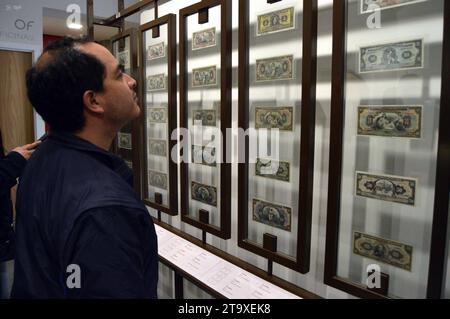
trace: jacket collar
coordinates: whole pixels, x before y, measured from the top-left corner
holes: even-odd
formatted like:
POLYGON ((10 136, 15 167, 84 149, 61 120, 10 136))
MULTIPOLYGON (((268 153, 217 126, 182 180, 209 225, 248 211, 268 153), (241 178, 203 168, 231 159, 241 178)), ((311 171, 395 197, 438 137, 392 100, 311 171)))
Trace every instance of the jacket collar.
POLYGON ((108 152, 93 144, 88 141, 78 137, 70 133, 53 131, 48 135, 48 140, 54 143, 64 147, 77 150, 87 154, 107 166, 121 176, 125 180, 132 185, 133 173, 124 160, 110 152, 108 152))

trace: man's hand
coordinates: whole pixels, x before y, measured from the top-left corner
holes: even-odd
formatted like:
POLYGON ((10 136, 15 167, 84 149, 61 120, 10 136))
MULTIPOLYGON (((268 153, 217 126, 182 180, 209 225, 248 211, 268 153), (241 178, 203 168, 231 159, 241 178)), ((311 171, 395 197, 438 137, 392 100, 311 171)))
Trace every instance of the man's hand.
POLYGON ((22 155, 26 160, 29 160, 31 156, 34 151, 41 143, 41 141, 36 141, 36 142, 15 148, 13 151, 18 153, 22 155))

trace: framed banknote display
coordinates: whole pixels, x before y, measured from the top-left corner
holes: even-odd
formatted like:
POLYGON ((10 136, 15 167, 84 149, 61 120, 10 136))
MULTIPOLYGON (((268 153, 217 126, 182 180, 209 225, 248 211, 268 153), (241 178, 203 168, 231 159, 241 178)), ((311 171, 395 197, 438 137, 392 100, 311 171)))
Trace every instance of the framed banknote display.
POLYGON ((450 188, 450 154, 449 104, 450 46, 450 2, 441 0, 431 1, 365 1, 335 0, 333 4, 333 56, 328 205, 325 269, 325 283, 360 298, 406 298, 411 299, 440 298, 443 290, 450 188), (377 13, 381 25, 373 26, 377 13))
POLYGON ((204 0, 200 2, 180 10, 179 19, 180 51, 180 125, 183 130, 181 160, 181 207, 182 221, 203 230, 204 239, 207 232, 223 239, 229 239, 231 234, 231 170, 230 149, 226 149, 227 142, 232 137, 226 136, 231 125, 231 11, 232 1, 222 0, 204 0))
MULTIPOLYGON (((140 155, 140 146, 141 142, 140 137, 140 133, 142 129, 140 120, 136 118, 136 120, 128 124, 120 130, 112 146, 112 151, 122 158, 125 162, 133 171, 134 179, 133 177, 135 191, 141 194, 141 178, 140 155)), ((111 45, 110 50, 117 59, 120 66, 124 72, 130 75, 135 79, 138 80, 139 75, 137 65, 138 60, 137 53, 137 34, 136 30, 130 29, 119 34, 110 40, 111 45)), ((136 92, 139 96, 138 88, 136 88, 136 92)), ((141 109, 144 108, 140 104, 141 109)))
POLYGON ((143 201, 150 207, 158 212, 164 213, 170 216, 178 215, 178 181, 176 148, 177 139, 172 139, 173 132, 177 129, 177 101, 176 62, 177 58, 176 47, 176 18, 175 14, 169 14, 141 26, 139 30, 140 50, 139 54, 141 69, 141 93, 143 97, 144 114, 143 147, 142 157, 143 169, 143 201))
POLYGON ((273 261, 302 273, 308 273, 310 265, 310 256, 312 200, 315 118, 317 15, 317 1, 284 0, 280 1, 258 1, 240 0, 239 39, 239 127, 249 134, 240 137, 239 149, 238 218, 239 225, 238 238, 238 245, 243 248, 268 259, 268 272, 271 273, 273 261), (267 143, 271 145, 270 152, 265 152, 267 143))

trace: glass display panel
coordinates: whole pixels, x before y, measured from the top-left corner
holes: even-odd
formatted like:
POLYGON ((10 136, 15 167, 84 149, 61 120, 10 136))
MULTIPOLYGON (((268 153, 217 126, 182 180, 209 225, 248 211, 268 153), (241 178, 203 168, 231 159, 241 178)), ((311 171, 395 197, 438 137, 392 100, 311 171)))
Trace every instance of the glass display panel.
POLYGON ((387 296, 395 298, 425 298, 427 290, 424 280, 428 275, 435 194, 441 88, 443 25, 443 1, 371 1, 347 1, 347 13, 345 99, 342 170, 337 272, 337 276, 365 286, 370 265, 378 266, 386 280, 387 296), (374 10, 378 8, 378 15, 374 15, 374 10))

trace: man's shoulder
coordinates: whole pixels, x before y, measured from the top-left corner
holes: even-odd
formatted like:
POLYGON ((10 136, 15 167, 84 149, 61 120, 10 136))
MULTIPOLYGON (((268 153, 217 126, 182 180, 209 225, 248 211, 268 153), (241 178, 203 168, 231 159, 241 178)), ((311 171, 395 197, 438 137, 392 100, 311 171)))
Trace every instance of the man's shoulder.
POLYGON ((35 193, 36 189, 40 189, 45 193, 51 192, 53 197, 58 197, 58 201, 63 205, 67 205, 67 201, 76 202, 77 207, 87 209, 97 207, 116 205, 120 205, 130 207, 137 207, 139 202, 130 185, 113 170, 104 163, 87 153, 74 149, 62 147, 56 147, 46 143, 48 145, 42 145, 42 149, 38 150, 27 167, 27 170, 21 183, 28 190, 27 194, 31 192, 35 193))
POLYGON ((56 147, 50 144, 47 144, 38 149, 31 159, 29 164, 28 171, 32 171, 38 174, 43 172, 47 173, 51 172, 54 176, 61 173, 65 178, 69 177, 75 179, 82 179, 96 183, 101 184, 109 183, 117 178, 116 174, 103 163, 98 160, 94 157, 87 153, 74 149, 62 147, 56 147))

